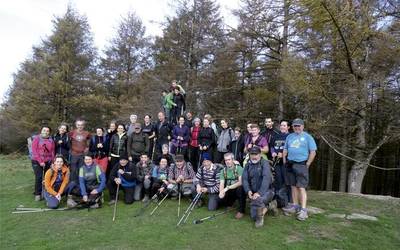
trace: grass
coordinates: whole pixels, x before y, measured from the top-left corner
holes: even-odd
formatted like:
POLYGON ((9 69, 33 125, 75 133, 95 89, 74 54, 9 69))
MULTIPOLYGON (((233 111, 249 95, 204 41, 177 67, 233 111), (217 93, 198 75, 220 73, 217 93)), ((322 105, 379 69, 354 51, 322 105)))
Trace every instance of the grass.
MULTIPOLYGON (((0 249, 173 249, 336 249, 400 249, 400 204, 398 200, 379 201, 342 194, 313 191, 309 191, 309 205, 325 209, 326 213, 312 216, 305 222, 298 222, 292 217, 279 216, 275 217, 266 217, 265 226, 261 229, 255 229, 248 215, 241 220, 234 220, 234 212, 198 225, 191 224, 193 220, 213 214, 204 208, 194 210, 186 225, 176 228, 177 219, 177 201, 167 200, 153 217, 148 216, 150 209, 141 217, 133 217, 142 205, 139 201, 132 205, 118 204, 116 221, 112 222, 112 208, 107 205, 100 209, 90 210, 55 211, 29 214, 11 214, 12 210, 21 204, 27 207, 44 207, 44 202, 33 202, 33 174, 29 161, 22 157, 0 156, 0 249), (355 213, 355 212, 378 216, 379 222, 363 221, 350 221, 342 219, 328 219, 325 214, 335 213, 355 213)), ((182 203, 181 211, 187 209, 188 201, 182 203)))

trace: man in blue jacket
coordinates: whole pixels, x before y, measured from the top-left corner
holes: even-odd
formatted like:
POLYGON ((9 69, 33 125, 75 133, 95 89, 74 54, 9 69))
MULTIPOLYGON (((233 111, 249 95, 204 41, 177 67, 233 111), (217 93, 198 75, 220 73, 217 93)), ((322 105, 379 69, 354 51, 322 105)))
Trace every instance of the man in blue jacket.
POLYGON ((268 161, 261 157, 261 149, 256 146, 249 149, 250 159, 247 163, 243 171, 242 179, 244 191, 250 199, 250 215, 253 220, 255 220, 255 224, 256 228, 262 227, 264 222, 264 216, 267 211, 268 210, 266 206, 272 201, 274 194, 272 187, 272 175, 270 167, 268 161))

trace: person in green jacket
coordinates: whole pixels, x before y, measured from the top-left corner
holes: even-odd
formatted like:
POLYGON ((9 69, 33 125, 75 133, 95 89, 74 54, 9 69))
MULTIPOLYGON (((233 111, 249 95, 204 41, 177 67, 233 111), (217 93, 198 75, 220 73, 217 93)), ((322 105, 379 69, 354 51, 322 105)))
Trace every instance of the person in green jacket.
POLYGON ((171 112, 173 108, 174 107, 178 105, 173 101, 173 93, 172 91, 168 92, 165 89, 162 93, 163 97, 162 101, 162 105, 164 109, 164 112, 166 116, 167 121, 171 123, 171 119, 172 117, 171 112))

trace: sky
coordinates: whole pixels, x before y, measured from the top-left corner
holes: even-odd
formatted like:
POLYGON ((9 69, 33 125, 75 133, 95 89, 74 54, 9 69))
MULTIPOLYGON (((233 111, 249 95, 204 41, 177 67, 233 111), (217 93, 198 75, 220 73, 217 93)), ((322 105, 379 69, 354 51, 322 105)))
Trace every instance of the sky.
MULTIPOLYGON (((141 18, 146 28, 146 34, 152 36, 161 35, 161 28, 160 23, 164 21, 166 16, 173 16, 175 5, 173 0, 63 0, 12 0, 12 1, 0 1, 0 32, 1 36, 0 43, 0 103, 4 102, 6 92, 12 83, 13 79, 13 74, 17 72, 20 64, 32 55, 32 46, 40 45, 41 41, 51 34, 53 26, 52 21, 57 16, 62 16, 66 11, 68 4, 72 5, 80 14, 86 15, 94 37, 95 45, 101 52, 110 39, 114 36, 118 24, 123 16, 130 11, 135 11, 137 15, 141 18)), ((236 26, 236 19, 232 16, 231 11, 239 6, 239 0, 215 0, 221 5, 221 15, 230 26, 236 26)))

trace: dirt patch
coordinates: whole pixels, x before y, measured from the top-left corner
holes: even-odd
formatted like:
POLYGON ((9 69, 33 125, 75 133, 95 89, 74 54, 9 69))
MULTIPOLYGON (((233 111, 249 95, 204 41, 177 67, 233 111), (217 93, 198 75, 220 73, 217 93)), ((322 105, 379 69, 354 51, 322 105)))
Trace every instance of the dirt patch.
POLYGON ((287 243, 291 243, 300 242, 304 240, 303 236, 302 235, 298 233, 293 233, 295 234, 292 234, 286 237, 286 241, 287 243))

